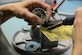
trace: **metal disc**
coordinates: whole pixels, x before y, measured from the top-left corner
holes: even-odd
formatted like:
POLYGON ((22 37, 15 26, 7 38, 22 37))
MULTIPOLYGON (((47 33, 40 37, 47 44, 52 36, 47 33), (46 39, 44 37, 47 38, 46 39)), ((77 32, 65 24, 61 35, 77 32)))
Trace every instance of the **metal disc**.
POLYGON ((52 54, 50 55, 56 54, 60 54, 65 52, 71 48, 72 43, 72 39, 70 39, 58 41, 58 46, 56 47, 51 48, 53 49, 42 49, 43 51, 30 52, 26 51, 25 46, 25 44, 29 42, 30 41, 32 41, 32 38, 30 36, 30 30, 24 29, 20 29, 22 30, 17 31, 13 37, 12 42, 13 46, 17 52, 21 53, 22 54, 35 55, 48 55, 52 54))

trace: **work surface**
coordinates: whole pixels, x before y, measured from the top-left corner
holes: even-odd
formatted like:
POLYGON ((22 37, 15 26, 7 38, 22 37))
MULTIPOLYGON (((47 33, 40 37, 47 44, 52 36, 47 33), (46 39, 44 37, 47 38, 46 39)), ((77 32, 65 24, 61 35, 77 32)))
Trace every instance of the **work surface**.
MULTIPOLYGON (((23 19, 18 19, 15 17, 14 17, 10 19, 3 24, 2 23, 1 27, 4 33, 10 44, 11 44, 12 36, 13 38, 14 33, 16 33, 16 31, 20 30, 22 27, 27 26, 28 26, 28 29, 30 29, 30 26, 27 25, 27 21, 26 23, 23 19)), ((64 12, 66 12, 74 14, 75 10, 80 7, 82 7, 82 1, 67 1, 60 7, 59 11, 64 12)), ((63 54, 61 55, 69 55, 69 53, 71 50, 70 48, 70 50, 66 52, 63 54)), ((58 2, 59 0, 56 1, 58 2)))

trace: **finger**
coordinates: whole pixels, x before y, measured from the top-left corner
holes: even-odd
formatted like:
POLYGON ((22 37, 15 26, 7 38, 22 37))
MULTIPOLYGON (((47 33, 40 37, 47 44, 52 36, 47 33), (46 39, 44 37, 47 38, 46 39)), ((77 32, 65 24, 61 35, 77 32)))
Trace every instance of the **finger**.
POLYGON ((51 6, 47 4, 42 2, 43 3, 39 3, 42 8, 46 10, 46 22, 48 22, 48 21, 51 16, 51 10, 52 12, 51 6))
POLYGON ((37 25, 32 25, 31 30, 34 31, 36 29, 37 25))
POLYGON ((28 23, 28 25, 32 25, 32 23, 28 23))
POLYGON ((41 24, 42 22, 41 18, 40 18, 34 14, 33 14, 26 9, 24 9, 25 13, 24 15, 25 19, 26 20, 31 23, 34 24, 41 24))
POLYGON ((50 18, 51 16, 51 9, 47 8, 46 11, 46 21, 47 23, 50 18))

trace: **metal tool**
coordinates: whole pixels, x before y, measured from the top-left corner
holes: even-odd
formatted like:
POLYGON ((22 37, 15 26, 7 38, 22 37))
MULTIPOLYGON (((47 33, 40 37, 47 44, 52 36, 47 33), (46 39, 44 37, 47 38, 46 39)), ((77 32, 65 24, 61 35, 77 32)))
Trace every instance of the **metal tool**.
POLYGON ((50 28, 50 30, 61 25, 72 25, 74 20, 74 15, 70 14, 63 12, 65 13, 58 13, 58 9, 65 1, 66 0, 61 0, 59 4, 52 10, 52 16, 47 24, 45 21, 46 15, 46 11, 45 10, 41 8, 37 8, 32 11, 32 12, 41 18, 42 18, 42 24, 40 24, 44 27, 47 27, 45 28, 49 30, 50 28), (63 20, 61 20, 63 19, 59 16, 62 15, 66 16, 67 17, 63 20), (54 21, 51 20, 52 18, 53 20, 54 21))
POLYGON ((50 28, 54 26, 55 25, 55 26, 62 23, 62 20, 58 14, 57 11, 61 4, 62 5, 65 1, 66 0, 61 0, 59 4, 55 7, 56 8, 52 10, 52 19, 54 19, 54 22, 53 22, 49 20, 49 22, 47 23, 45 22, 46 16, 46 11, 44 9, 40 8, 36 8, 32 10, 32 13, 40 17, 41 19, 42 17, 42 24, 40 24, 42 28, 42 26, 44 26, 48 25, 52 25, 51 27, 49 26, 50 27, 47 26, 47 28, 50 28), (53 25, 51 24, 55 24, 53 25))
POLYGON ((65 1, 66 0, 61 0, 61 1, 52 11, 52 17, 54 20, 55 21, 50 21, 50 19, 48 23, 44 23, 43 26, 47 28, 46 29, 50 30, 61 25, 72 25, 74 20, 74 15, 71 14, 71 15, 67 13, 58 13, 58 9, 65 1), (63 21, 62 19, 59 14, 66 16, 66 17, 63 21))
MULTIPOLYGON (((35 8, 32 12, 33 13, 41 18, 42 18, 42 24, 41 24, 41 27, 46 27, 46 29, 50 30, 49 29, 52 29, 54 28, 57 27, 63 24, 63 25, 72 25, 74 20, 74 15, 70 15, 68 14, 68 16, 66 17, 66 19, 62 20, 62 18, 60 17, 60 15, 59 16, 58 9, 65 2, 65 0, 61 0, 59 4, 52 10, 52 17, 50 19, 48 23, 45 22, 45 18, 46 18, 46 11, 43 9, 42 8, 35 8), (53 19, 53 21, 51 19, 53 19), (68 16, 70 16, 68 17, 68 16)), ((65 13, 64 14, 61 14, 61 15, 65 15, 65 13)), ((67 13, 66 13, 67 14, 67 13)))
POLYGON ((54 7, 53 11, 57 12, 58 8, 67 0, 61 0, 59 4, 57 4, 55 8, 54 7))
POLYGON ((60 22, 53 22, 53 24, 48 26, 46 29, 50 30, 61 25, 73 25, 74 20, 75 16, 73 15, 70 15, 66 16, 67 17, 63 20, 58 21, 60 22))

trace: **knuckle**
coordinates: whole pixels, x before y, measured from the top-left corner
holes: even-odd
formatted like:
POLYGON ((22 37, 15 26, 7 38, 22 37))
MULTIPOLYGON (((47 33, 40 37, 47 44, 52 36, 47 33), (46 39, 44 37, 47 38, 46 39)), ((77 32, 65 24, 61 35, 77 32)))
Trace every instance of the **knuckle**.
POLYGON ((26 12, 23 12, 23 11, 19 13, 20 16, 26 18, 27 18, 26 12))
POLYGON ((82 7, 78 8, 75 12, 77 13, 82 11, 82 7))
POLYGON ((51 8, 50 4, 48 7, 51 9, 51 8))
POLYGON ((36 16, 35 15, 31 15, 31 18, 35 18, 36 16))
POLYGON ((74 24, 75 26, 82 25, 82 20, 78 19, 76 20, 75 20, 74 24))

